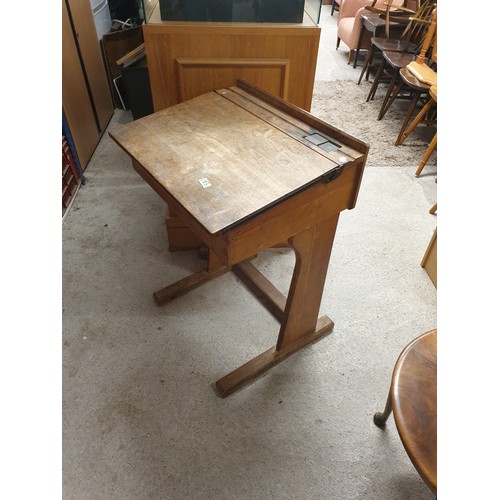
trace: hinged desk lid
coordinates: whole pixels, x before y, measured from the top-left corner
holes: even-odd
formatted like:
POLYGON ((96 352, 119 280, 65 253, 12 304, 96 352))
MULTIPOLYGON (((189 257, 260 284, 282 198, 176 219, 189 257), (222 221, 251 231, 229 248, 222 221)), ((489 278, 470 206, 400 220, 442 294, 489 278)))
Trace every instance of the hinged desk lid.
POLYGON ((238 88, 232 88, 208 93, 112 130, 111 137, 134 159, 145 169, 187 210, 212 234, 233 226, 277 203, 318 180, 328 172, 338 167, 340 155, 346 155, 347 162, 359 158, 362 154, 329 140, 324 133, 326 144, 309 125, 303 125, 296 119, 287 120, 285 113, 273 108, 238 88))

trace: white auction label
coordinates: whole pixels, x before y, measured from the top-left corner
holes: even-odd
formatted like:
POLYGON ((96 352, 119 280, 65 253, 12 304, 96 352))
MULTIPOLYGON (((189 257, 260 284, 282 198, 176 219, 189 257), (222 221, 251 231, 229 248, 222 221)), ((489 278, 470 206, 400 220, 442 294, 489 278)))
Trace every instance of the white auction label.
POLYGON ((211 184, 207 178, 203 178, 199 179, 200 184, 205 188, 210 187, 211 185, 211 184))

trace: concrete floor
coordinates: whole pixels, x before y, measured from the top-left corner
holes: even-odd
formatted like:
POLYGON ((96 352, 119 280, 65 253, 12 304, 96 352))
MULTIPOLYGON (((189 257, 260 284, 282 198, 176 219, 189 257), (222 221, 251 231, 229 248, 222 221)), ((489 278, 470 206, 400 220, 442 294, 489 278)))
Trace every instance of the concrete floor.
MULTIPOLYGON (((393 365, 404 346, 416 336, 436 326, 436 291, 420 263, 438 219, 427 212, 436 199, 435 175, 414 176, 415 166, 366 168, 356 209, 341 214, 320 312, 335 320, 333 333, 284 361, 252 384, 224 400, 217 396, 212 385, 218 378, 275 344, 279 326, 232 274, 226 274, 166 306, 156 307, 151 292, 202 267, 197 252, 169 253, 163 219, 165 205, 132 169, 128 158, 105 134, 86 171, 87 183, 80 190, 63 224, 63 497, 69 500, 128 499, 367 499, 382 500, 425 499, 433 497, 413 467, 402 446, 392 417, 383 431, 374 426, 371 416, 385 405, 393 365)), ((330 18, 330 6, 323 6, 317 79, 357 79, 358 71, 347 65, 346 51, 335 51, 335 16, 330 18)), ((259 255, 255 265, 286 293, 294 261, 289 250, 271 250, 259 255)), ((129 112, 117 111, 109 127, 132 120, 129 112)))

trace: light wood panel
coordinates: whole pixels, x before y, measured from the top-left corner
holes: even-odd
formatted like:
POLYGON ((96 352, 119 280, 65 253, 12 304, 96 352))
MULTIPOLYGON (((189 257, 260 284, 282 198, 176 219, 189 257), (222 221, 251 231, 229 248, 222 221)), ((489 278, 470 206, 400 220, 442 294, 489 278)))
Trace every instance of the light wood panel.
POLYGON ((84 169, 88 162, 99 140, 100 136, 96 123, 80 62, 78 52, 74 41, 74 37, 65 0, 62 0, 62 100, 63 110, 76 150, 80 164, 84 169))
POLYGON ((95 110, 97 116, 100 132, 103 132, 112 117, 114 109, 102 56, 102 52, 100 46, 91 9, 89 0, 68 0, 68 4, 71 11, 75 35, 79 46, 82 59, 90 90, 91 98, 94 102, 95 110))
POLYGON ((426 271, 434 285, 437 289, 437 227, 434 231, 423 258, 421 264, 421 265, 426 271))
POLYGON ((267 85, 267 90, 285 99, 288 98, 289 75, 290 61, 286 59, 268 59, 270 60, 237 58, 231 59, 212 59, 176 58, 179 87, 179 96, 181 102, 198 96, 209 91, 225 87, 228 82, 235 82, 238 78, 252 82, 258 86, 267 85))
POLYGON ((219 23, 196 23, 165 22, 145 25, 143 29, 154 107, 158 111, 209 91, 235 85, 238 78, 243 79, 306 110, 310 110, 320 33, 320 27, 308 24, 279 24, 219 23))

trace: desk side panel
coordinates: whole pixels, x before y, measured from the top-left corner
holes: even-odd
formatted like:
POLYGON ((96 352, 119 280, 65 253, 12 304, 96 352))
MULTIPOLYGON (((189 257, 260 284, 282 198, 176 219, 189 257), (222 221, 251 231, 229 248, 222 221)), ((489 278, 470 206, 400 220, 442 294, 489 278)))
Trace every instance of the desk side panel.
POLYGON ((233 265, 245 259, 292 237, 306 229, 319 223, 346 209, 353 208, 356 195, 358 191, 364 165, 363 161, 348 167, 338 179, 326 183, 320 182, 232 230, 228 234, 225 251, 227 255, 226 261, 228 265, 233 265))

